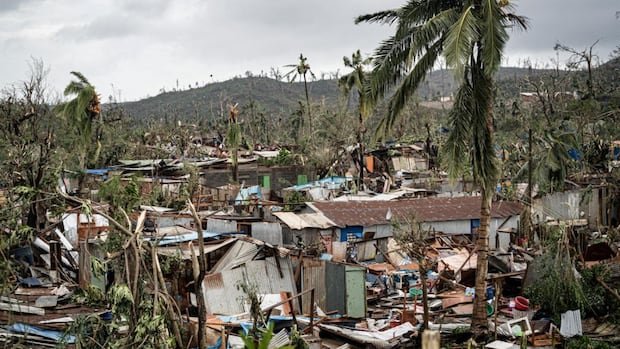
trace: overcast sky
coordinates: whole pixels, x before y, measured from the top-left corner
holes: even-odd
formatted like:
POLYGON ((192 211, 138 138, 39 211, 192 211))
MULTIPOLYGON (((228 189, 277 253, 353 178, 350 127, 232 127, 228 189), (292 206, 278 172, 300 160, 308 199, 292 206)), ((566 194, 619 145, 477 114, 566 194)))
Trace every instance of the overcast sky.
MULTIPOLYGON (((391 34, 392 28, 375 24, 352 24, 357 15, 400 6, 405 0, 320 0, 306 1, 282 0, 0 0, 0 87, 27 78, 29 57, 41 58, 51 70, 50 86, 60 92, 71 78, 69 72, 73 70, 82 72, 100 92, 105 101, 114 90, 123 101, 139 99, 149 95, 156 95, 161 88, 172 89, 178 80, 180 85, 219 81, 250 71, 257 73, 276 67, 285 72, 284 65, 294 63, 301 52, 307 57, 314 72, 334 71, 342 66, 342 57, 358 49, 370 54, 380 41, 391 34)), ((517 12, 531 19, 529 32, 513 34, 506 51, 507 65, 515 66, 527 57, 542 66, 555 56, 553 45, 559 41, 567 45, 582 49, 599 40, 596 50, 603 61, 608 59, 611 51, 620 44, 620 21, 616 14, 620 9, 619 0, 521 0, 512 2, 517 6, 517 12)))

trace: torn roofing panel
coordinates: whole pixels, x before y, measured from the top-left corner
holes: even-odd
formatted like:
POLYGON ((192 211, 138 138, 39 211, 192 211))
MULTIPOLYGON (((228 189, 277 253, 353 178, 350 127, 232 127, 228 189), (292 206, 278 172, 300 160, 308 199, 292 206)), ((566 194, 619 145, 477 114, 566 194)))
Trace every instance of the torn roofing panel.
POLYGON ((246 263, 264 255, 260 251, 271 250, 266 254, 272 254, 277 251, 278 256, 283 257, 288 255, 289 250, 281 247, 274 247, 271 245, 256 239, 250 238, 239 238, 235 243, 217 263, 212 269, 212 272, 220 272, 226 270, 232 270, 246 263))
MULTIPOLYGON (((307 203, 316 213, 321 213, 339 227, 352 226, 367 226, 388 224, 395 219, 407 219, 414 215, 423 222, 432 222, 479 219, 480 215, 481 198, 477 196, 463 196, 465 197, 441 198, 435 197, 393 201, 361 201, 339 202, 321 202, 307 203)), ((509 201, 502 201, 492 203, 491 217, 496 218, 504 218, 520 214, 522 207, 521 203, 509 201)))
MULTIPOLYGON (((158 248, 157 253, 164 256, 179 256, 183 260, 190 260, 192 257, 192 248, 196 256, 200 255, 199 251, 199 247, 196 243, 191 246, 188 244, 183 244, 178 246, 166 247, 162 247, 158 248)), ((230 238, 214 244, 205 244, 204 249, 204 253, 207 254, 214 252, 235 242, 237 240, 234 238, 230 238)))
POLYGON ((296 230, 301 230, 307 228, 311 228, 326 229, 337 226, 333 222, 323 215, 319 213, 305 213, 297 214, 293 212, 274 212, 273 214, 291 229, 296 230))

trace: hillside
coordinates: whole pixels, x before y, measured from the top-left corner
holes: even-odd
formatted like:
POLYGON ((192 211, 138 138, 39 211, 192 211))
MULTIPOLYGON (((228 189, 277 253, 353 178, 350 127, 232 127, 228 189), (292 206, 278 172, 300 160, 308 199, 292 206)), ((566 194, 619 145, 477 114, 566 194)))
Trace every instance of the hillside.
MULTIPOLYGON (((220 108, 230 102, 238 103, 242 106, 246 105, 252 100, 269 115, 289 116, 299 106, 299 102, 304 100, 304 94, 303 83, 299 82, 290 83, 276 80, 266 77, 248 77, 246 78, 235 78, 222 82, 210 83, 202 87, 178 91, 162 93, 156 96, 133 102, 123 103, 123 107, 135 118, 140 120, 156 118, 174 117, 182 119, 195 118, 203 118, 212 119, 220 115, 220 108)), ((418 91, 419 100, 432 100, 442 96, 450 96, 456 87, 451 70, 437 70, 431 72, 418 91)), ((505 67, 500 69, 497 79, 499 88, 509 95, 513 95, 519 92, 521 83, 524 77, 545 74, 551 71, 522 68, 505 67)), ((329 107, 335 107, 341 100, 341 93, 335 80, 316 80, 308 83, 310 97, 313 103, 323 103, 329 107)), ((618 58, 602 65, 599 70, 612 70, 617 74, 618 58)))
MULTIPOLYGON (((252 100, 269 114, 290 114, 292 110, 298 107, 298 101, 303 100, 304 92, 303 83, 291 83, 280 81, 265 77, 251 77, 247 78, 236 78, 222 82, 211 83, 199 88, 195 88, 181 91, 162 93, 156 96, 133 102, 123 103, 123 107, 134 117, 139 119, 150 118, 158 118, 175 115, 180 118, 185 118, 197 116, 210 118, 219 115, 221 106, 225 108, 227 103, 234 102, 242 106, 246 105, 252 100)), ((319 80, 308 83, 310 98, 314 103, 324 100, 326 104, 333 105, 337 103, 340 93, 336 80, 319 80)))

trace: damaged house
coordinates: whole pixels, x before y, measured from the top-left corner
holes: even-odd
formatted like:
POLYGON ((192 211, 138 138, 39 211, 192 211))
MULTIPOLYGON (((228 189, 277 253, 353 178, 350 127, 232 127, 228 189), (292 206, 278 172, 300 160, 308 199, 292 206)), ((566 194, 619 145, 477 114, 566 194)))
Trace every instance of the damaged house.
MULTIPOLYGON (((336 253, 343 243, 365 244, 363 253, 359 251, 358 259, 363 260, 374 259, 376 252, 374 245, 385 248, 387 243, 387 238, 392 237, 395 223, 414 218, 422 223, 426 228, 447 234, 468 234, 475 235, 480 223, 480 196, 464 196, 463 197, 443 198, 433 197, 405 200, 381 201, 316 202, 306 203, 307 208, 299 213, 283 212, 273 213, 283 224, 283 242, 291 244, 301 240, 306 246, 321 243, 329 253, 336 253)), ((491 211, 490 238, 490 248, 495 249, 506 249, 511 241, 511 233, 517 231, 522 207, 521 203, 509 201, 498 201, 493 203, 491 211)))

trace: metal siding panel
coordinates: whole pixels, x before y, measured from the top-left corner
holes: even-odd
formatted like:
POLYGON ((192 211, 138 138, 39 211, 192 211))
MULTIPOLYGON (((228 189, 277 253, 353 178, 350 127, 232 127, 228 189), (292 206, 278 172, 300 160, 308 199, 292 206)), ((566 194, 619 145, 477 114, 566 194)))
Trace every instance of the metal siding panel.
POLYGON ((207 221, 207 231, 211 232, 220 233, 233 233, 238 232, 237 225, 236 221, 228 220, 217 219, 213 219, 209 218, 207 221))
POLYGON ((331 286, 327 288, 326 301, 327 309, 323 310, 327 312, 335 310, 342 314, 346 314, 346 301, 345 270, 344 265, 330 262, 326 262, 325 277, 325 284, 331 286))
POLYGON ((358 267, 346 266, 346 294, 347 316, 355 318, 364 318, 366 315, 366 299, 365 276, 365 270, 358 267))
POLYGON ((268 243, 272 245, 283 245, 282 226, 278 223, 259 222, 255 222, 251 224, 252 237, 263 241, 268 243))
POLYGON ((237 280, 243 280, 243 270, 241 268, 224 272, 224 274, 220 273, 207 275, 203 282, 203 291, 207 312, 211 314, 225 314, 229 315, 241 313, 245 311, 243 305, 243 300, 245 296, 243 292, 237 288, 237 280))
MULTIPOLYGON (((263 294, 278 294, 281 292, 290 292, 292 295, 297 293, 294 281, 294 274, 291 261, 287 258, 280 258, 280 264, 282 271, 282 277, 280 277, 276 261, 274 257, 269 257, 264 260, 259 260, 247 262, 245 265, 248 279, 256 285, 258 293, 263 294)), ((298 302, 294 301, 295 305, 298 310, 298 302)))

